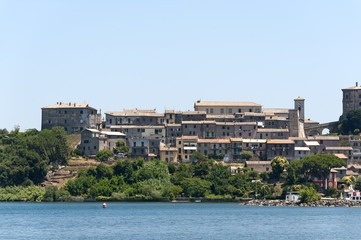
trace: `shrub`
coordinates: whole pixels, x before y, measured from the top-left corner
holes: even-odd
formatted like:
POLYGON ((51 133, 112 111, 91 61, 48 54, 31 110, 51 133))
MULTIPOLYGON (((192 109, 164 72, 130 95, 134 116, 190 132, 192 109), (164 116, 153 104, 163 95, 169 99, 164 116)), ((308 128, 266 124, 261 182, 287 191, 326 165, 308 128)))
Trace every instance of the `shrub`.
POLYGON ((100 161, 107 161, 112 155, 113 157, 113 153, 112 151, 108 151, 103 150, 99 151, 96 155, 96 159, 100 161))
POLYGON ((311 187, 307 187, 305 186, 300 192, 301 202, 305 203, 307 202, 311 202, 321 200, 321 196, 318 195, 316 190, 315 189, 311 187))

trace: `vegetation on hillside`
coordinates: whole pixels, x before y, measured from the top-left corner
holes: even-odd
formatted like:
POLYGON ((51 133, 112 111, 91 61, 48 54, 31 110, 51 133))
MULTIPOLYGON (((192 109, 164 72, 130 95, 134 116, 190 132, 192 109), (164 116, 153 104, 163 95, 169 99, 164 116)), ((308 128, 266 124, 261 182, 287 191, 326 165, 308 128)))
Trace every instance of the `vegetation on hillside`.
POLYGON ((347 113, 345 118, 339 123, 339 133, 345 135, 354 134, 356 135, 360 133, 361 123, 361 110, 352 110, 347 113))
POLYGON ((66 139, 66 132, 61 127, 55 127, 54 129, 38 131, 35 129, 31 129, 24 132, 19 132, 19 129, 16 129, 10 133, 6 131, 1 131, 0 138, 0 145, 2 146, 0 149, 0 187, 19 185, 27 186, 35 184, 36 185, 40 184, 43 180, 47 173, 49 165, 65 165, 69 157, 69 153, 70 151, 66 139))

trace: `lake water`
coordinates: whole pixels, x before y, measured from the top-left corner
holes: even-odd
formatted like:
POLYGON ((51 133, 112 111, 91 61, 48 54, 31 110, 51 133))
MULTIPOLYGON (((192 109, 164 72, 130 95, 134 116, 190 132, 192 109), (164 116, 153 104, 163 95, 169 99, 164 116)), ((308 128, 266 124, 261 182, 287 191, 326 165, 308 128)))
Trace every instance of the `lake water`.
POLYGON ((106 209, 102 209, 102 203, 0 203, 0 239, 141 239, 275 239, 361 239, 361 208, 312 208, 290 207, 265 207, 241 206, 237 204, 185 203, 109 203, 106 209))

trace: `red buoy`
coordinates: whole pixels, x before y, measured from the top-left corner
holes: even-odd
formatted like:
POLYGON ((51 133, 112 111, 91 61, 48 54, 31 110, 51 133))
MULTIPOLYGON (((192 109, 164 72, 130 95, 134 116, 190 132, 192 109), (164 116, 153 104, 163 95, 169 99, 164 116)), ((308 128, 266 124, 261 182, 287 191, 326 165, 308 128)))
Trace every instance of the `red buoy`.
POLYGON ((103 203, 103 208, 107 208, 107 207, 106 203, 103 203))

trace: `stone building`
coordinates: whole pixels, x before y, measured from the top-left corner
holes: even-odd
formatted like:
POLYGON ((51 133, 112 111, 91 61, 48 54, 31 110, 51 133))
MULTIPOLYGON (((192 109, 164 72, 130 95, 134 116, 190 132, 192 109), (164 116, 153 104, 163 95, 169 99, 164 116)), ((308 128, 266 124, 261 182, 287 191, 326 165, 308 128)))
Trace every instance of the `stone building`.
POLYGON ((348 162, 352 161, 353 151, 352 147, 344 147, 338 146, 336 147, 326 147, 324 153, 329 154, 343 154, 348 158, 347 161, 348 162))
POLYGON ((294 160, 295 152, 294 154, 295 148, 295 144, 293 140, 287 139, 280 139, 278 140, 267 140, 267 153, 266 151, 267 156, 267 160, 271 161, 274 158, 278 156, 286 158, 289 162, 293 160, 294 160))
POLYGON ((242 150, 244 151, 248 151, 253 153, 253 158, 249 160, 265 160, 266 158, 266 146, 267 140, 263 139, 243 139, 243 145, 242 150))
POLYGON ((127 139, 137 138, 144 139, 159 139, 163 142, 165 141, 165 137, 166 135, 165 131, 165 127, 161 125, 156 126, 144 125, 118 125, 116 126, 112 126, 110 127, 111 131, 124 133, 127 137, 127 139))
POLYGON ((110 126, 119 125, 156 125, 163 124, 161 120, 162 119, 164 119, 164 114, 157 113, 156 110, 142 110, 135 108, 136 109, 128 110, 124 110, 121 112, 107 112, 105 113, 106 117, 106 128, 110 128, 110 126))
POLYGON ((205 114, 214 115, 232 115, 235 113, 241 113, 250 112, 261 113, 262 109, 262 106, 258 104, 251 102, 208 102, 198 101, 194 103, 194 107, 195 111, 204 111, 207 113, 205 114))
POLYGON ((197 151, 202 153, 207 156, 211 158, 215 158, 218 156, 222 156, 223 160, 227 161, 231 160, 231 143, 230 139, 198 139, 197 144, 197 151))
POLYGON ((83 152, 83 154, 87 156, 92 155, 96 155, 99 151, 103 150, 112 151, 116 147, 116 143, 119 141, 124 141, 125 143, 125 134, 117 132, 104 131, 100 131, 95 129, 86 129, 82 131, 81 136, 81 142, 80 147, 83 152))
POLYGON ((240 161, 241 159, 241 154, 243 150, 243 139, 241 138, 231 138, 231 160, 234 161, 240 161))
POLYGON ((257 131, 256 139, 288 139, 289 137, 289 130, 287 129, 266 128, 265 128, 259 128, 257 131))
POLYGON ((343 89, 342 88, 343 94, 343 112, 342 117, 344 118, 349 111, 354 110, 360 110, 361 108, 361 87, 359 87, 357 82, 356 81, 356 86, 351 87, 343 89))
POLYGON ((52 105, 42 108, 42 120, 41 129, 50 129, 55 126, 59 127, 63 127, 68 134, 79 134, 83 130, 87 128, 99 129, 101 125, 101 114, 98 114, 96 109, 92 107, 85 103, 64 103, 60 102, 55 105, 52 105))

